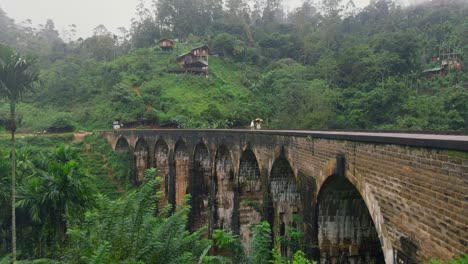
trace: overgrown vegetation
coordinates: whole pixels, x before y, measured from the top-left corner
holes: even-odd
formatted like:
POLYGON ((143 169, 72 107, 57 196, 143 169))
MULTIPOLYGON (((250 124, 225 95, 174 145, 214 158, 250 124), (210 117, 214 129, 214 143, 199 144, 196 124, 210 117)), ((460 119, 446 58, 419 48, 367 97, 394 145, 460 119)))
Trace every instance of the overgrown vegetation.
POLYGON ((85 136, 83 141, 76 142, 74 146, 80 150, 79 155, 86 163, 82 165, 92 174, 95 175, 95 182, 101 193, 111 198, 116 198, 127 191, 133 188, 131 184, 130 177, 131 159, 128 153, 120 153, 114 152, 108 142, 103 137, 98 134, 92 134, 85 136))
POLYGON ((194 263, 206 256, 211 245, 210 241, 203 237, 205 229, 201 229, 193 233, 186 231, 189 207, 185 207, 173 214, 170 207, 163 209, 157 214, 155 214, 160 193, 154 191, 158 190, 159 180, 154 178, 155 170, 150 168, 145 175, 146 182, 136 191, 129 192, 124 200, 111 201, 105 196, 98 197, 98 204, 96 209, 86 213, 83 225, 79 228, 68 231, 72 242, 71 252, 68 263, 125 263, 194 263))
MULTIPOLYGON (((269 222, 262 222, 252 227, 253 237, 249 249, 250 255, 246 256, 242 244, 237 236, 223 230, 214 230, 212 240, 206 238, 207 229, 203 228, 193 233, 186 231, 190 206, 185 206, 173 214, 171 207, 157 208, 160 195, 156 169, 146 171, 144 183, 137 189, 130 188, 123 193, 119 189, 105 187, 115 184, 116 175, 108 176, 106 168, 111 168, 115 173, 121 169, 122 174, 129 172, 129 166, 120 168, 113 166, 112 158, 118 164, 118 157, 108 158, 107 154, 113 154, 109 146, 102 137, 94 134, 88 136, 82 141, 69 145, 59 144, 65 140, 72 143, 73 139, 70 135, 40 136, 26 137, 18 141, 18 197, 17 212, 20 217, 18 238, 19 258, 21 263, 219 263, 244 263, 248 264, 267 263, 310 264, 315 263, 305 257, 300 242, 303 235, 297 228, 288 228, 284 237, 278 237, 273 240, 271 228, 269 222), (287 247, 293 254, 288 257, 281 254, 281 247, 287 247), (45 143, 57 146, 52 152, 45 143)), ((4 232, 0 233, 1 239, 0 255, 6 255, 2 261, 7 263, 10 259, 9 254, 9 191, 9 165, 8 152, 0 152, 0 223, 4 232)), ((466 263, 466 255, 447 263, 466 263)), ((430 263, 445 263, 434 260, 430 263)), ((0 140, 2 146, 6 140, 0 140)))
MULTIPOLYGON (((230 0, 219 0, 201 1, 197 0, 179 1, 159 0, 148 10, 141 0, 132 29, 112 34, 103 25, 97 27, 92 37, 78 42, 73 36, 66 44, 59 36, 52 21, 48 21, 42 29, 36 29, 32 26, 18 27, 1 11, 0 27, 4 30, 0 42, 37 55, 41 66, 44 87, 28 97, 26 102, 18 107, 23 128, 33 131, 67 131, 75 129, 110 128, 111 122, 117 120, 133 126, 173 126, 187 128, 217 128, 246 126, 252 118, 261 117, 266 120, 265 127, 276 128, 406 129, 415 130, 468 130, 468 76, 466 72, 468 48, 468 9, 466 1, 433 1, 403 8, 391 0, 375 0, 362 9, 353 8, 352 4, 344 5, 344 1, 306 1, 299 7, 287 13, 282 9, 281 1, 273 0, 260 1, 230 0), (166 70, 174 67, 177 55, 201 44, 207 44, 221 57, 209 56, 209 76, 200 76, 169 74, 166 70), (440 66, 439 49, 449 46, 459 52, 458 61, 463 69, 452 67, 446 76, 436 75, 429 79, 421 71, 440 66), (174 52, 163 52, 154 44, 162 36, 178 38, 174 52), (112 35, 121 36, 112 41, 112 35)), ((0 101, 0 123, 5 121, 7 107, 0 101)))
POLYGON ((460 256, 458 256, 453 259, 448 261, 435 260, 431 260, 427 263, 432 264, 464 264, 468 263, 468 255, 464 254, 466 255, 460 256))
MULTIPOLYGON (((374 0, 364 9, 356 9, 339 1, 307 1, 289 13, 282 9, 280 0, 249 1, 245 0, 192 0, 180 1, 158 0, 149 11, 141 0, 137 8, 137 16, 130 30, 123 29, 117 38, 102 25, 97 26, 92 37, 78 40, 72 25, 66 42, 59 36, 53 21, 49 19, 40 30, 28 23, 19 26, 0 8, 0 129, 15 131, 19 128, 17 151, 10 152, 9 135, 0 132, 0 256, 6 255, 0 262, 10 262, 12 227, 12 203, 18 215, 18 257, 27 263, 310 263, 301 251, 301 231, 289 228, 285 237, 272 238, 269 223, 263 222, 253 227, 254 237, 247 257, 236 235, 216 229, 212 240, 206 238, 206 228, 190 233, 186 231, 188 206, 172 214, 170 208, 156 208, 158 198, 156 172, 149 171, 144 185, 134 191, 130 183, 130 156, 114 153, 105 140, 93 134, 76 143, 72 130, 110 128, 111 122, 117 120, 132 126, 167 126, 185 128, 225 128, 247 126, 252 118, 261 117, 266 121, 264 127, 305 129, 334 128, 438 130, 468 130, 468 124, 468 4, 461 0, 446 1, 438 0, 403 8, 391 0, 374 0), (209 56, 209 76, 168 74, 167 69, 177 67, 175 60, 178 55, 202 44, 207 44, 220 56, 209 56), (36 56, 42 86, 20 101, 27 78, 14 79, 11 69, 22 70, 25 57, 2 45, 13 47, 24 54, 36 56), (449 68, 445 75, 426 76, 422 70, 439 66, 439 50, 447 46, 457 49, 460 66, 449 68), (163 36, 178 38, 173 52, 161 52, 154 42, 163 36), (288 246, 294 254, 288 258, 281 254, 281 246, 288 246)), ((466 255, 448 263, 466 263, 466 255)), ((37 80, 34 66, 32 79, 37 80)))
MULTIPOLYGON (((84 141, 70 145, 60 145, 52 152, 37 147, 31 149, 24 140, 19 142, 18 161, 18 195, 17 212, 20 217, 18 238, 20 263, 31 263, 27 259, 37 259, 32 263, 253 263, 267 263, 271 257, 271 231, 268 222, 262 222, 253 228, 254 237, 250 249, 251 255, 247 258, 239 238, 222 230, 214 230, 213 241, 206 238, 206 226, 192 233, 186 230, 190 206, 184 206, 174 214, 170 204, 165 208, 157 208, 159 197, 159 179, 155 169, 146 170, 144 184, 138 188, 126 192, 124 197, 111 198, 103 193, 116 194, 98 183, 105 180, 88 173, 95 165, 89 164, 96 156, 88 154, 94 147, 97 153, 105 153, 107 149, 102 138, 91 134, 84 141), (213 252, 211 249, 215 244, 217 249, 213 252)), ((2 230, 9 230, 9 192, 1 192, 0 206, 2 230)), ((3 242, 0 253, 5 256, 2 261, 7 263, 10 258, 8 254, 10 248, 9 241, 10 232, 0 233, 3 242)), ((1 169, 0 190, 8 189, 9 179, 8 170, 1 169)), ((306 260, 302 252, 298 251, 290 263, 311 263, 306 260)), ((0 158, 0 168, 8 167, 8 159, 3 154, 0 158)), ((56 142, 56 138, 49 139, 49 143, 56 142)))
MULTIPOLYGON (((46 257, 51 258, 57 258, 68 242, 65 232, 68 226, 78 224, 83 217, 84 209, 94 205, 93 199, 97 193, 102 193, 114 198, 120 197, 122 190, 126 190, 128 183, 123 176, 122 185, 126 188, 117 189, 115 182, 117 175, 129 172, 129 164, 121 161, 121 157, 117 154, 112 152, 109 145, 98 135, 89 135, 84 142, 73 143, 74 138, 73 134, 61 134, 57 135, 24 136, 20 135, 17 145, 17 201, 18 227, 18 255, 21 259, 46 257), (108 169, 116 172, 116 176, 108 174, 108 169), (74 145, 64 145, 66 143, 74 145)), ((10 240, 11 236, 11 192, 9 188, 11 181, 10 173, 11 164, 9 158, 9 142, 6 137, 0 140, 0 190, 2 194, 0 198, 0 223, 2 231, 0 235, 0 256, 10 252, 11 246, 10 240)))

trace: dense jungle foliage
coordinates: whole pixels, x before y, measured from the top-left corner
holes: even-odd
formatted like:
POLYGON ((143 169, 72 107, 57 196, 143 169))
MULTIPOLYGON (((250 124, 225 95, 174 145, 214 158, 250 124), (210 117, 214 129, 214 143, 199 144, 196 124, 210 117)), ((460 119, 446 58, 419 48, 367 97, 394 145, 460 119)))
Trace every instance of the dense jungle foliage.
MULTIPOLYGON (((374 0, 362 9, 353 8, 352 2, 324 0, 320 2, 305 1, 302 6, 286 13, 280 0, 249 1, 243 0, 226 0, 223 7, 221 0, 199 1, 180 1, 158 0, 148 9, 141 0, 131 29, 121 28, 119 33, 109 32, 102 24, 95 28, 93 36, 85 39, 76 37, 76 26, 72 25, 65 37, 59 35, 52 20, 48 20, 41 28, 35 28, 30 21, 16 23, 0 10, 0 43, 37 56, 43 84, 18 107, 22 128, 29 130, 70 131, 76 129, 110 128, 111 121, 116 120, 133 125, 175 126, 193 128, 245 127, 253 117, 262 117, 269 128, 310 128, 446 130, 466 130, 468 126, 468 77, 466 70, 468 63, 468 3, 461 0, 437 0, 410 7, 402 8, 390 0, 374 0), (176 67, 175 60, 178 55, 201 44, 208 44, 213 52, 217 52, 220 56, 209 56, 209 77, 166 73, 166 69, 176 67), (433 62, 442 47, 449 47, 458 53, 462 70, 453 69, 445 76, 437 75, 427 79, 422 70, 440 66, 440 61, 433 62), (176 47, 172 52, 161 52, 156 41, 163 36, 177 38, 176 47)), ((0 102, 0 122, 8 118, 8 106, 0 102)))
MULTIPOLYGON (((129 157, 113 153, 109 145, 97 135, 89 135, 82 140, 71 134, 44 135, 44 132, 68 132, 76 130, 109 129, 114 119, 131 126, 198 128, 244 127, 256 116, 266 120, 264 127, 298 129, 367 129, 466 130, 468 126, 468 3, 463 0, 438 0, 403 8, 388 0, 373 0, 363 9, 354 8, 353 3, 339 0, 305 1, 301 7, 285 12, 282 0, 155 0, 149 9, 141 0, 131 28, 110 32, 102 25, 96 26, 93 36, 84 39, 76 35, 76 25, 71 25, 67 34, 59 35, 52 19, 36 29, 30 21, 16 23, 0 8, 0 44, 36 58, 41 81, 32 93, 25 93, 23 100, 15 100, 19 136, 16 153, 16 180, 12 180, 10 144, 7 133, 0 133, 0 263, 11 262, 12 197, 16 197, 18 259, 26 263, 311 263, 304 255, 298 242, 280 238, 273 239, 296 246, 294 255, 286 259, 273 241, 269 224, 265 222, 253 227, 254 233, 248 256, 235 235, 217 229, 209 240, 203 228, 192 233, 186 230, 191 207, 187 206, 174 213, 170 208, 157 208, 159 193, 155 192, 159 183, 156 170, 148 170, 144 185, 136 189, 131 185, 129 157), (171 74, 166 70, 176 67, 175 59, 180 54, 205 43, 217 56, 209 56, 209 76, 171 74), (448 47, 457 54, 462 69, 453 68, 446 74, 427 77, 423 70, 440 66, 439 51, 448 47), (173 52, 162 52, 156 44, 161 36, 177 39, 173 52), (17 188, 17 196, 10 195, 12 183, 17 188)), ((4 90, 0 90, 0 129, 11 129, 10 115, 11 105, 4 90)), ((459 263, 467 263, 464 255, 459 263)))
MULTIPOLYGON (((159 189, 159 180, 156 169, 147 170, 144 183, 137 189, 133 188, 128 177, 130 166, 126 154, 115 154, 105 140, 97 134, 87 135, 81 142, 72 134, 57 135, 23 136, 18 140, 17 163, 17 183, 18 255, 19 263, 214 263, 264 263, 271 259, 272 263, 311 264, 297 246, 295 255, 288 260, 280 255, 276 247, 272 248, 271 227, 266 221, 255 226, 253 239, 249 248, 252 254, 248 257, 237 235, 221 230, 215 230, 212 239, 206 238, 206 226, 194 232, 186 231, 191 207, 185 206, 174 213, 170 206, 158 208, 160 194, 159 189)), ((0 151, 0 263, 10 263, 11 237, 11 198, 9 190, 11 183, 8 152, 0 151)), ((1 149, 8 149, 8 138, 0 138, 1 149)), ((190 204, 188 197, 186 204, 190 204)))
MULTIPOLYGON (((138 189, 131 186, 129 175, 130 165, 125 154, 114 153, 108 143, 99 134, 90 134, 80 141, 73 133, 60 135, 20 136, 17 154, 17 182, 18 256, 18 263, 29 264, 96 263, 161 263, 190 264, 194 263, 215 264, 258 264, 262 263, 283 264, 312 264, 317 262, 308 259, 301 250, 303 246, 300 229, 289 227, 285 236, 273 239, 270 224, 264 221, 252 226, 253 238, 248 247, 250 253, 248 257, 238 236, 223 230, 214 230, 211 239, 206 238, 206 226, 193 232, 187 231, 190 206, 184 206, 174 213, 170 206, 158 208, 160 195, 159 188, 160 180, 156 169, 147 169, 144 182, 138 189), (288 246, 295 254, 289 257, 281 256, 280 245, 288 246)), ((0 212, 0 264, 11 263, 11 230, 10 183, 10 158, 7 151, 9 144, 7 137, 0 137, 0 212)), ((468 260, 468 254, 446 262, 435 260, 429 263, 465 264, 468 260)), ((185 204, 190 204, 188 195, 185 204)))

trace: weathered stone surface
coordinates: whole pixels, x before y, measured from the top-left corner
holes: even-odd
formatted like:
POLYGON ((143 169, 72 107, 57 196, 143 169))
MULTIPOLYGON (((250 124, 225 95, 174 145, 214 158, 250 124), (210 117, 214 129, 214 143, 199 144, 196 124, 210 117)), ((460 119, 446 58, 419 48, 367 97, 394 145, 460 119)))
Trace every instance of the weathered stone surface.
MULTIPOLYGON (((293 171, 288 161, 284 157, 280 157, 274 162, 269 180, 270 194, 270 201, 272 214, 269 220, 272 227, 275 233, 288 239, 291 239, 291 235, 287 231, 288 229, 293 227, 297 229, 299 220, 294 217, 302 213, 301 202, 299 193, 293 171)), ((281 246, 281 251, 284 256, 292 256, 293 252, 288 248, 284 246, 281 246)))
POLYGON ((240 223, 240 237, 248 254, 249 252, 249 248, 248 246, 253 235, 250 226, 258 223, 262 220, 261 214, 264 205, 263 200, 265 187, 261 185, 261 177, 258 163, 254 153, 249 148, 243 152, 239 165, 238 188, 240 207, 239 213, 240 223))
POLYGON ((318 237, 321 255, 320 258, 322 263, 384 263, 381 245, 373 222, 364 202, 356 188, 345 178, 341 176, 335 175, 327 179, 319 195, 318 202, 318 237))
POLYGON ((175 165, 174 167, 175 171, 174 175, 175 175, 174 183, 175 193, 175 205, 178 210, 185 202, 185 197, 188 192, 189 178, 189 154, 188 150, 184 141, 178 141, 175 147, 174 156, 174 161, 175 165))
POLYGON ((231 231, 238 234, 239 232, 239 223, 238 214, 233 214, 239 210, 239 204, 237 192, 237 180, 234 176, 234 169, 231 155, 228 149, 225 145, 221 145, 217 153, 215 167, 215 176, 216 182, 215 191, 216 195, 215 200, 215 224, 214 228, 222 229, 227 231, 231 231))
POLYGON ((169 202, 170 190, 170 178, 169 180, 170 175, 169 168, 170 168, 169 163, 169 148, 166 142, 161 138, 156 142, 154 155, 155 159, 155 164, 157 169, 157 173, 161 178, 161 200, 159 205, 161 209, 166 206, 169 202))
MULTIPOLYGON (((174 189, 175 195, 168 194, 169 201, 179 206, 187 192, 201 193, 200 221, 215 227, 221 227, 238 233, 247 245, 251 235, 249 226, 263 220, 271 219, 268 208, 273 205, 273 215, 279 216, 280 211, 301 214, 304 219, 303 227, 308 254, 322 255, 325 251, 332 255, 347 255, 363 259, 362 245, 366 239, 375 240, 372 234, 371 221, 375 228, 385 263, 423 263, 432 258, 446 259, 468 252, 467 244, 468 186, 468 141, 466 137, 446 136, 424 136, 412 135, 399 138, 393 134, 384 136, 362 133, 318 133, 273 131, 191 130, 121 130, 103 133, 118 152, 128 147, 134 155, 135 172, 159 162, 155 150, 157 141, 163 138, 168 147, 169 181, 168 191, 174 189), (337 156, 344 157, 344 176, 349 183, 345 191, 334 194, 336 190, 320 199, 329 187, 328 180, 337 173, 337 156), (275 164, 278 159, 290 165, 290 171, 278 174, 290 175, 284 180, 277 180, 275 164), (209 154, 209 162, 196 150, 201 141, 209 154), (210 187, 198 185, 188 182, 197 180, 210 187), (361 218, 367 210, 371 220, 361 218), (230 152, 231 162, 226 157, 225 152, 230 152), (144 139, 148 144, 142 144, 139 139, 144 139), (291 201, 281 205, 281 200, 291 201), (188 177, 195 174, 200 176, 195 178, 188 177), (195 190, 188 186, 200 186, 195 190), (353 214, 355 206, 359 214, 353 214), (204 170, 194 170, 198 166, 204 170)), ((275 232, 281 232, 280 226, 275 232)))
POLYGON ((209 213, 211 212, 213 207, 211 205, 212 201, 209 200, 212 186, 212 176, 210 157, 207 147, 202 142, 196 145, 193 162, 191 178, 189 182, 192 206, 190 225, 192 230, 196 230, 206 224, 211 224, 209 213))
POLYGON ((149 147, 147 143, 143 138, 139 138, 136 144, 134 153, 134 161, 135 163, 134 167, 136 168, 134 176, 134 180, 135 184, 140 184, 143 180, 146 169, 150 168, 149 159, 149 147))

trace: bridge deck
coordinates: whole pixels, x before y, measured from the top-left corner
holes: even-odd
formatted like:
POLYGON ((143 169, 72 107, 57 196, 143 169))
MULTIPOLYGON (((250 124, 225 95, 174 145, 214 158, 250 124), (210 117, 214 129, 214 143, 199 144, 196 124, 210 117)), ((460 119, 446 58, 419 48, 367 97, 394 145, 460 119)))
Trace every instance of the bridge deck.
POLYGON ((313 138, 320 138, 346 140, 364 142, 370 142, 386 144, 392 144, 413 146, 455 150, 468 151, 468 135, 455 135, 433 134, 422 134, 410 132, 405 133, 373 132, 336 131, 297 130, 260 130, 238 129, 121 129, 114 132, 120 133, 135 133, 166 132, 175 132, 182 133, 186 132, 221 133, 251 133, 275 135, 304 136, 309 136, 313 138))

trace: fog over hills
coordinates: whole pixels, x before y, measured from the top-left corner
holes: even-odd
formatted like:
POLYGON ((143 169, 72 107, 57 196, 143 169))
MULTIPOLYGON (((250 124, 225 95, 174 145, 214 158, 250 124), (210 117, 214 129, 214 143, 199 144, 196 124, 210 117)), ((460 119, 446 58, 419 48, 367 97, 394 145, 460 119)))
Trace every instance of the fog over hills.
MULTIPOLYGON (((97 1, 91 0, 83 0, 79 1, 69 0, 43 0, 39 1, 21 0, 0 0, 0 8, 4 10, 9 16, 19 23, 28 19, 32 19, 32 24, 36 26, 45 23, 47 19, 52 19, 55 23, 57 28, 62 36, 64 30, 68 30, 68 26, 71 24, 77 25, 77 37, 90 37, 93 33, 93 29, 97 26, 101 24, 105 25, 109 30, 114 32, 120 27, 130 28, 131 23, 131 19, 135 17, 135 10, 139 0, 101 0, 97 1)), ((301 5, 303 0, 282 0, 284 10, 291 10, 301 5)), ((354 0, 356 7, 363 7, 369 3, 369 0, 354 0)), ((150 1, 147 0, 147 5, 150 9, 150 1)))
MULTIPOLYGON (((77 1, 69 0, 44 0, 40 1, 20 0, 0 0, 0 7, 10 17, 20 24, 29 19, 32 21, 32 25, 36 27, 45 24, 47 19, 52 19, 63 38, 71 24, 75 24, 77 32, 76 38, 81 37, 85 38, 92 36, 95 27, 101 24, 106 26, 109 31, 116 32, 119 27, 129 28, 131 24, 131 20, 135 17, 135 10, 139 0, 98 0, 100 1, 86 0, 77 1)), ((302 5, 305 0, 282 0, 283 10, 290 11, 302 5)), ((402 6, 408 6, 420 4, 424 2, 432 2, 425 0, 394 0, 395 3, 402 6)), ((355 8, 363 8, 369 4, 370 0, 354 0, 355 8)), ((320 4, 321 0, 307 0, 317 6, 320 4)), ((151 8, 150 0, 145 0, 147 7, 151 8)), ((464 0, 454 0, 462 2, 464 0)), ((344 5, 348 1, 343 1, 344 5)), ((454 2, 450 0, 446 2, 454 2)))

